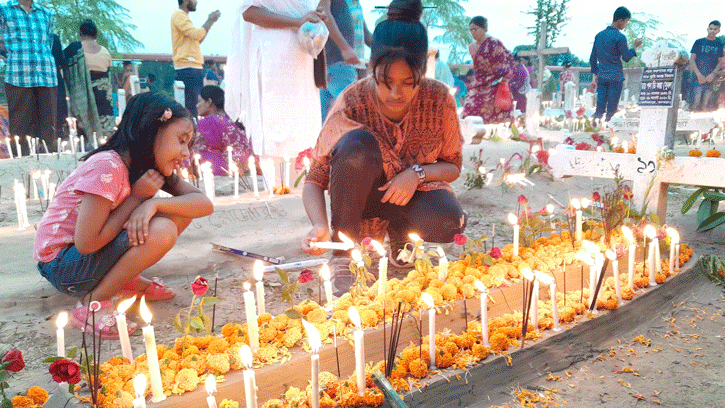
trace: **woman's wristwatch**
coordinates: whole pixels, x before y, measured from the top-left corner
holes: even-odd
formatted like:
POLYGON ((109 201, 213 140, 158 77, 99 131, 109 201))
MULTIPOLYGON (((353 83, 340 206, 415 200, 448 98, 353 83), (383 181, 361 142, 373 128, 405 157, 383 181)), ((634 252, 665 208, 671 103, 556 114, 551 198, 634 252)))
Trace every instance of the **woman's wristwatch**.
POLYGON ((425 171, 422 166, 418 164, 411 165, 411 169, 417 174, 418 179, 418 183, 419 185, 425 182, 426 178, 426 174, 425 171))

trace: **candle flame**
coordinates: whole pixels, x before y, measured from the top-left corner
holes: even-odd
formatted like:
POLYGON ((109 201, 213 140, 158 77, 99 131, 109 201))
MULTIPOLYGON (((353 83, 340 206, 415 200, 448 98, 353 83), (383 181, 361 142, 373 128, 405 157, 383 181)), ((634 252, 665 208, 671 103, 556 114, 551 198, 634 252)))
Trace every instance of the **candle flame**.
POLYGON ((310 165, 310 161, 309 157, 305 156, 304 158, 303 156, 303 164, 305 167, 309 167, 310 165))
POLYGON ((201 171, 204 172, 208 172, 212 171, 212 163, 207 161, 207 162, 202 163, 200 166, 201 171))
POLYGON ((667 231, 667 235, 670 237, 672 242, 674 243, 678 243, 680 239, 679 233, 673 228, 672 227, 668 227, 666 231, 667 231))
POLYGON ((61 311, 58 315, 57 319, 56 320, 56 325, 58 329, 62 329, 63 328, 67 325, 68 321, 68 312, 66 311, 61 311))
POLYGON ((628 152, 628 143, 627 141, 623 141, 622 143, 622 147, 625 153, 628 152))
POLYGON ((331 277, 331 273, 328 265, 327 264, 323 264, 320 270, 320 277, 325 281, 329 281, 331 277))
POLYGON ((120 302, 119 303, 117 307, 117 310, 119 314, 124 314, 128 309, 135 301, 137 297, 135 294, 133 297, 120 302))
POLYGON ((485 166, 479 166, 478 169, 479 173, 484 174, 486 174, 486 170, 485 166))
POLYGON ((581 251, 576 254, 576 259, 577 259, 585 263, 590 266, 594 264, 594 258, 587 252, 585 251, 581 251))
POLYGON ((517 225, 518 223, 518 217, 512 213, 509 213, 508 216, 508 222, 513 225, 517 225))
POLYGON ((550 286, 553 282, 554 284, 555 280, 554 277, 543 272, 536 270, 538 271, 534 271, 535 276, 539 281, 545 285, 550 286))
POLYGON ((650 239, 654 239, 656 235, 656 229, 653 225, 649 224, 644 228, 644 234, 650 239))
POLYGON ((585 209, 590 205, 591 201, 590 199, 586 198, 582 198, 581 201, 581 205, 582 209, 585 209))
POLYGON ((255 157, 252 155, 250 155, 248 159, 248 163, 251 169, 255 164, 255 157))
POLYGON ((598 245, 591 241, 587 240, 583 240, 582 243, 582 248, 583 248, 587 251, 592 254, 595 254, 600 252, 600 248, 598 245))
POLYGON ((134 377, 133 386, 134 384, 134 391, 137 398, 144 397, 147 385, 147 377, 143 374, 139 374, 134 377))
POLYGON ((233 163, 228 167, 230 167, 230 171, 233 173, 235 173, 239 172, 239 169, 237 165, 233 163))
POLYGON ((248 344, 243 344, 240 349, 240 357, 244 366, 248 369, 252 368, 253 359, 253 355, 251 349, 248 344))
POLYGON ((429 309, 433 309, 435 306, 434 301, 431 295, 427 292, 423 292, 421 296, 421 300, 425 303, 428 308, 429 309))
POLYGON ((302 323, 306 332, 308 336, 308 341, 313 354, 317 354, 321 345, 321 340, 319 332, 315 326, 311 323, 303 319, 302 318, 302 323))
POLYGON ((233 151, 233 147, 231 146, 227 146, 226 150, 229 152, 232 152, 233 151))
POLYGON ((386 251, 382 244, 379 242, 375 240, 372 240, 371 243, 372 246, 378 254, 382 257, 384 257, 386 255, 386 251))
POLYGON ((521 272, 522 274, 525 278, 526 279, 530 281, 533 281, 535 277, 530 268, 522 268, 521 272))
POLYGON ((347 244, 349 248, 353 248, 355 246, 353 241, 344 234, 342 232, 338 232, 338 236, 341 241, 342 242, 347 244))
POLYGON ((358 262, 362 262, 362 256, 360 250, 358 250, 357 248, 351 251, 351 256, 354 261, 360 263, 358 262))
POLYGON ((209 374, 206 379, 205 382, 205 388, 209 396, 210 396, 215 392, 217 392, 216 381, 216 380, 214 376, 215 375, 209 374))
POLYGON ((194 157, 194 159, 198 160, 202 157, 201 156, 199 153, 195 153, 193 157, 194 157))
POLYGON ((357 329, 361 329, 361 321, 359 313, 355 306, 350 306, 348 310, 348 316, 352 323, 355 325, 357 329))
POLYGON ((539 145, 535 145, 531 148, 531 152, 535 154, 536 153, 540 150, 541 150, 541 147, 539 145))
POLYGON ((487 290, 486 286, 479 280, 475 280, 474 283, 475 286, 478 291, 482 293, 486 292, 487 290))
POLYGON ((626 239, 630 245, 634 243, 635 242, 632 230, 628 227, 626 226, 622 226, 622 232, 626 239))
POLYGON ((617 145, 619 141, 617 137, 616 136, 611 138, 611 143, 614 147, 615 146, 617 145))
POLYGON ((605 252, 608 259, 613 261, 614 260, 616 259, 616 254, 613 250, 609 249, 607 249, 606 252, 605 252))
POLYGON ((253 267, 253 274, 256 281, 260 282, 263 280, 264 270, 264 266, 261 260, 256 260, 253 267))
POLYGON ((572 198, 571 201, 571 206, 575 208, 576 210, 580 210, 581 209, 581 205, 579 199, 575 198, 572 198))
POLYGON ((38 179, 41 177, 41 171, 39 170, 32 172, 32 178, 37 180, 38 179))
POLYGON ((417 244, 419 241, 423 241, 422 240, 418 234, 414 233, 409 233, 409 237, 413 242, 417 244))
POLYGON ((251 288, 251 284, 248 282, 244 282, 243 284, 243 288, 245 291, 249 291, 251 288))
POLYGON ((440 246, 438 246, 436 250, 436 251, 439 256, 439 257, 443 258, 445 257, 445 253, 442 247, 440 246))
POLYGON ((555 208, 553 204, 550 203, 546 205, 546 209, 549 214, 553 214, 555 208))
POLYGON ((141 299, 139 312, 142 318, 147 325, 150 324, 152 318, 152 314, 146 304, 145 297, 144 295, 141 299))

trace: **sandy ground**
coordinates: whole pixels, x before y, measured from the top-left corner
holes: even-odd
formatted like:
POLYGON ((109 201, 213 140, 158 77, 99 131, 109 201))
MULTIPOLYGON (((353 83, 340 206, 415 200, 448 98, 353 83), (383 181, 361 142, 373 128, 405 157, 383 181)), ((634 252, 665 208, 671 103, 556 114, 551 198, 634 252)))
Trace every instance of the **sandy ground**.
MULTIPOLYGON (((653 311, 661 316, 661 321, 622 334, 621 341, 607 346, 604 360, 597 360, 599 352, 583 357, 566 372, 553 373, 563 381, 546 381, 547 373, 543 373, 540 380, 530 384, 511 383, 511 387, 535 389, 553 387, 561 391, 557 395, 571 407, 609 406, 638 407, 662 405, 676 407, 721 406, 724 366, 720 357, 725 329, 722 292, 719 287, 708 283, 708 290, 685 297, 673 309, 653 311), (652 341, 650 347, 630 343, 640 333, 652 341), (680 334, 672 337, 669 319, 676 317, 680 334), (630 366, 639 376, 628 373, 618 374, 612 371, 630 366), (609 346, 617 352, 609 358, 609 346), (630 386, 616 383, 621 379, 630 386), (646 398, 640 402, 634 395, 646 398)), ((301 201, 301 189, 295 189, 288 195, 255 199, 248 191, 236 200, 230 197, 231 187, 227 178, 217 178, 217 198, 215 214, 195 221, 178 241, 176 247, 159 263, 145 272, 144 276, 159 276, 177 292, 172 300, 152 304, 157 341, 168 344, 179 335, 172 323, 173 316, 192 300, 189 284, 198 274, 212 279, 218 271, 218 295, 223 301, 216 309, 216 325, 242 320, 242 282, 251 279, 252 260, 211 251, 211 242, 294 261, 311 258, 299 249, 299 241, 310 228, 301 201)), ((11 189, 13 179, 21 177, 30 169, 51 169, 56 174, 71 171, 75 165, 72 156, 56 157, 0 161, 0 278, 4 282, 0 287, 0 350, 18 348, 23 351, 27 367, 10 380, 9 395, 25 392, 30 385, 40 385, 49 390, 57 389, 41 360, 55 354, 54 318, 59 310, 73 308, 76 300, 57 293, 39 274, 32 259, 34 228, 18 231, 11 189)), ((466 190, 463 185, 466 173, 473 169, 469 159, 481 149, 489 167, 516 152, 525 153, 529 143, 509 141, 488 142, 464 147, 464 171, 453 187, 470 219, 466 235, 474 238, 490 234, 495 223, 497 245, 511 242, 511 227, 506 223, 505 216, 516 209, 516 199, 520 193, 529 197, 529 205, 536 210, 551 202, 548 193, 564 204, 571 197, 589 196, 595 190, 614 185, 610 180, 579 178, 554 180, 545 173, 530 177, 535 184, 520 190, 501 187, 499 174, 492 184, 482 189, 466 190)), ((696 233, 695 213, 680 215, 681 204, 694 188, 674 185, 670 190, 670 203, 667 222, 680 231, 684 242, 691 243, 698 255, 722 253, 723 228, 706 233, 696 233)), ((279 299, 280 281, 273 272, 265 276, 267 287, 267 310, 274 314, 283 312, 289 305, 279 299)), ((42 212, 38 201, 30 201, 28 206, 31 225, 41 220, 42 212)), ((103 347, 104 359, 121 352, 117 342, 106 342, 103 347)), ((69 327, 66 342, 70 346, 80 345, 80 332, 69 327)), ((137 333, 132 339, 135 354, 143 353, 142 338, 137 333)), ((498 405, 506 404, 510 397, 501 396, 498 405)), ((309 288, 317 297, 315 285, 309 288)))

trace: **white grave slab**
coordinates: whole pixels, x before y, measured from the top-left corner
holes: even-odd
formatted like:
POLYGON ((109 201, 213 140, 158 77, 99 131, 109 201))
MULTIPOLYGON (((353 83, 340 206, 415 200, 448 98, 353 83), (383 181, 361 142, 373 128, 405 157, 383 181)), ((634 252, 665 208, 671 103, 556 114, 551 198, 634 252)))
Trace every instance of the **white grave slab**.
MULTIPOLYGON (((707 133, 717 126, 714 113, 706 114, 693 114, 688 116, 685 112, 681 112, 678 116, 676 131, 682 131, 707 133)), ((640 116, 630 117, 624 117, 614 116, 608 123, 608 127, 613 129, 616 132, 631 132, 635 133, 640 132, 640 116)))
POLYGON ((538 137, 540 120, 540 114, 542 97, 542 93, 538 89, 533 89, 526 93, 526 104, 525 127, 527 133, 532 136, 538 137))

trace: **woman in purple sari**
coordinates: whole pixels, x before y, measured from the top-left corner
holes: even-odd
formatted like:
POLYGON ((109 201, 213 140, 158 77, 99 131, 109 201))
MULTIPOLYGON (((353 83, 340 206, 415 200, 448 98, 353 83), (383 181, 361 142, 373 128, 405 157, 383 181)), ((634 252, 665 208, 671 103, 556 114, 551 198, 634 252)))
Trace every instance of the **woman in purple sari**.
POLYGON ((514 108, 524 113, 526 112, 526 93, 530 90, 529 79, 529 72, 523 64, 522 62, 523 57, 520 57, 514 53, 514 58, 515 64, 513 77, 509 84, 513 100, 516 104, 514 108))
POLYGON ((475 42, 469 45, 469 51, 472 57, 474 66, 474 78, 468 89, 464 106, 464 116, 479 116, 483 118, 484 123, 499 123, 511 121, 512 110, 503 110, 493 107, 498 81, 508 82, 513 78, 514 70, 514 63, 512 55, 504 46, 500 40, 487 35, 487 20, 480 15, 472 19, 469 25, 470 31, 475 42))
POLYGON ((246 168, 249 156, 254 153, 245 132, 243 125, 234 122, 224 111, 224 92, 220 87, 213 85, 208 85, 203 87, 198 96, 197 110, 200 116, 205 116, 198 122, 197 127, 201 137, 197 138, 194 147, 201 155, 201 161, 208 161, 212 163, 212 170, 214 175, 228 175, 228 158, 227 147, 232 146, 232 159, 241 171, 246 168))

